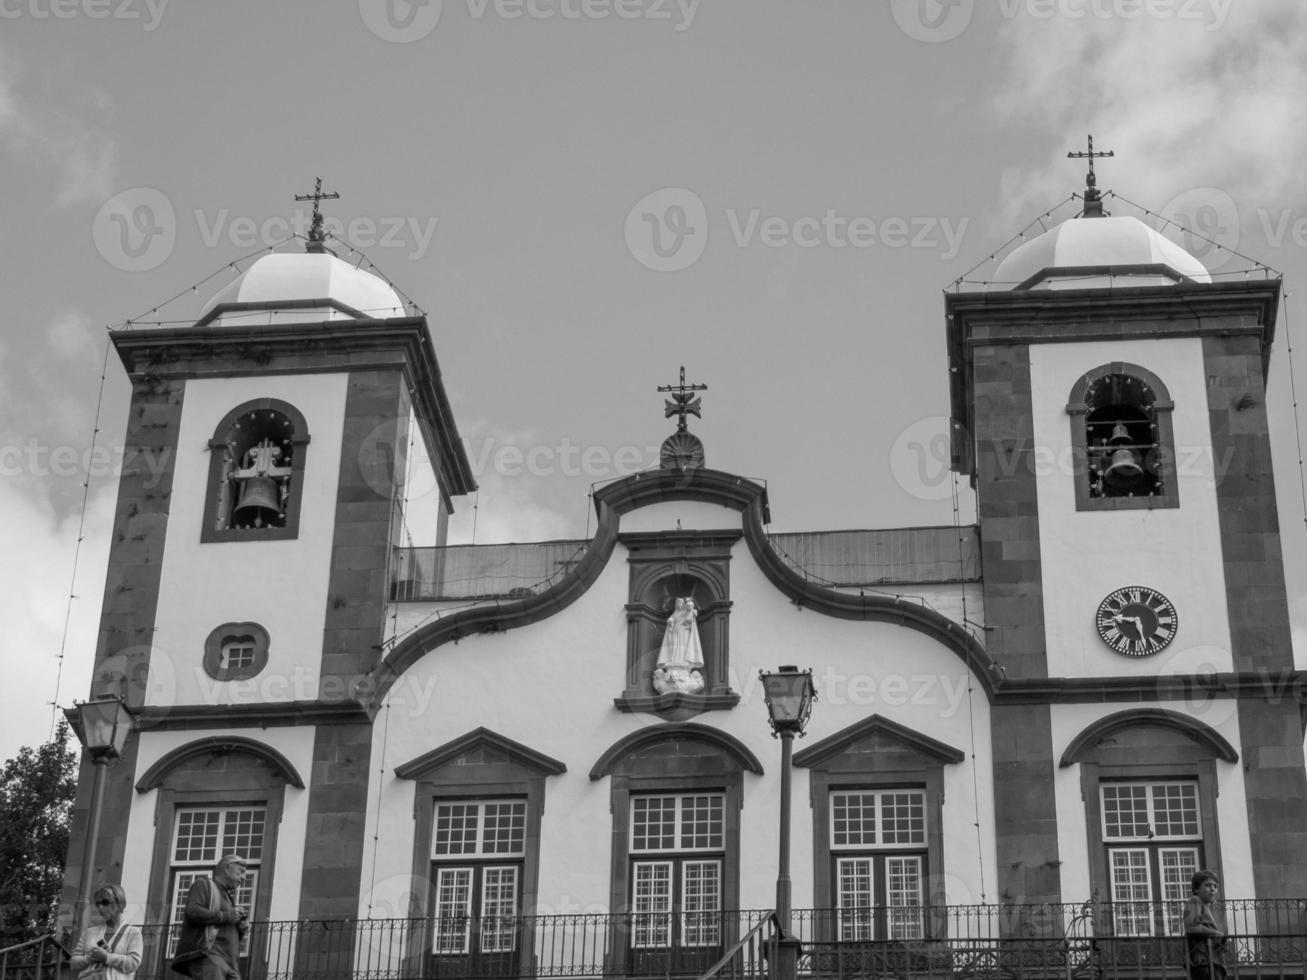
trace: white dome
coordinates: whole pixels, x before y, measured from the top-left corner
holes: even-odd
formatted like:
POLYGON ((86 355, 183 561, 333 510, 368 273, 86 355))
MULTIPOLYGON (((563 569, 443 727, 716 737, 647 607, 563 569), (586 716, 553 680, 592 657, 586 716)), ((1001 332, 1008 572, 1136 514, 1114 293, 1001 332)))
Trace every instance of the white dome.
POLYGON ((219 324, 234 325, 273 324, 403 316, 406 312, 404 302, 391 286, 373 274, 346 263, 329 252, 273 253, 260 257, 205 304, 196 325, 219 324))
POLYGON ((1103 288, 1116 286, 1171 285, 1181 281, 1212 282, 1209 274, 1200 261, 1134 216, 1078 218, 1066 221, 1011 251, 998 266, 992 280, 996 285, 1013 289, 1058 289, 1103 288))

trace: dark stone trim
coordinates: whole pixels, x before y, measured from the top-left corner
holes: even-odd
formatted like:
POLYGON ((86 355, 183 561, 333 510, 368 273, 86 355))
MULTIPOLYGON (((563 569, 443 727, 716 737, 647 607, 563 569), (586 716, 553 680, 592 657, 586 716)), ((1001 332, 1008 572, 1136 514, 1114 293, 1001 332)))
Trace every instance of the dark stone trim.
POLYGON ((618 516, 654 503, 671 500, 698 500, 742 511, 759 502, 764 515, 763 522, 770 523, 766 488, 756 482, 722 471, 701 468, 685 471, 662 469, 634 474, 597 490, 594 495, 595 510, 600 516, 610 507, 618 516))
POLYGON ((1085 728, 1069 743, 1059 762, 1059 768, 1066 768, 1082 760, 1102 740, 1121 730, 1142 726, 1166 728, 1178 732, 1209 751, 1218 759, 1230 763, 1238 762, 1239 755, 1226 739, 1208 726, 1188 715, 1164 709, 1149 708, 1122 711, 1098 720, 1085 728))
POLYGON ((366 705, 373 717, 396 679, 428 652, 469 635, 520 627, 556 614, 583 595, 605 567, 617 543, 620 516, 636 508, 664 500, 701 500, 743 511, 743 537, 765 576, 798 607, 843 619, 890 622, 919 631, 954 651, 970 669, 991 700, 999 670, 982 645, 963 626, 924 606, 881 595, 850 595, 807 581, 787 565, 768 543, 765 526, 770 520, 765 487, 741 477, 714 470, 702 469, 684 472, 664 471, 636 474, 602 488, 594 493, 598 518, 596 534, 581 560, 553 588, 515 602, 495 602, 456 612, 419 629, 402 639, 366 679, 373 692, 366 705))
MULTIPOLYGON (((259 865, 259 883, 251 916, 255 921, 268 919, 276 873, 277 842, 284 809, 285 784, 253 785, 242 777, 224 773, 211 780, 212 789, 174 788, 164 784, 158 787, 154 818, 154 834, 144 914, 141 922, 168 922, 172 897, 168 888, 172 865, 170 848, 177 809, 182 808, 225 808, 233 806, 263 806, 265 810, 265 829, 263 855, 259 865)), ((151 951, 159 958, 153 963, 142 962, 141 967, 153 976, 162 977, 169 974, 165 945, 151 951)))
POLYGON ((1290 700, 1307 706, 1307 671, 1285 669, 1275 674, 1269 671, 1135 677, 1120 676, 1021 680, 1003 680, 992 699, 997 704, 1107 703, 1114 702, 1232 698, 1273 703, 1290 700))
POLYGON ((284 727, 295 726, 345 724, 370 720, 370 715, 357 703, 346 700, 338 702, 297 701, 224 705, 208 705, 150 706, 135 712, 137 728, 141 730, 164 731, 222 728, 284 727))
POLYGON ((351 373, 372 368, 403 371, 430 456, 439 468, 438 479, 444 503, 452 510, 451 497, 475 491, 476 483, 445 389, 426 317, 398 317, 270 326, 195 326, 179 328, 110 331, 110 337, 131 379, 152 380, 174 377, 223 377, 309 373, 351 373))
POLYGON ((806 748, 793 756, 793 765, 797 768, 822 768, 851 745, 869 737, 880 734, 933 761, 942 764, 955 764, 963 762, 966 757, 964 752, 878 714, 874 714, 806 748))
POLYGON ((1216 336, 1247 332, 1259 340, 1263 378, 1267 374, 1282 281, 1272 280, 1090 289, 946 293, 945 298, 954 470, 976 477, 971 443, 974 426, 972 356, 976 346, 1116 340, 1151 337, 1216 336))
POLYGON ((629 734, 610 746, 599 758, 589 772, 589 778, 594 781, 613 774, 615 768, 624 758, 645 747, 663 742, 688 740, 700 742, 715 748, 742 770, 762 775, 764 770, 760 762, 747 746, 734 736, 715 728, 688 722, 674 722, 646 727, 629 734))
POLYGON ((401 779, 420 779, 432 771, 475 748, 488 747, 504 755, 514 764, 530 772, 541 775, 559 775, 567 772, 565 764, 518 742, 484 727, 480 727, 394 768, 394 775, 401 779))
POLYGON ((299 299, 251 302, 227 302, 218 304, 206 313, 194 326, 205 327, 224 314, 251 311, 315 311, 319 308, 325 307, 339 311, 355 319, 369 319, 362 312, 333 298, 324 297, 317 299, 299 299))
POLYGON ((660 557, 679 556, 729 556, 730 549, 743 535, 742 529, 724 529, 720 530, 676 530, 645 532, 623 532, 618 535, 618 541, 644 560, 655 560, 660 557))
POLYGON ((673 692, 659 695, 622 697, 613 698, 617 709, 626 713, 649 713, 676 720, 683 720, 682 713, 686 717, 708 711, 734 709, 742 699, 738 693, 715 695, 693 695, 673 692))
POLYGON ((237 681, 254 677, 266 667, 269 656, 270 638, 268 632, 261 624, 253 622, 229 622, 216 627, 206 638, 204 645, 203 668, 210 677, 220 681, 237 681), (250 635, 254 648, 254 663, 245 667, 228 667, 225 671, 219 664, 224 639, 239 635, 250 635))
POLYGON ((275 749, 257 740, 241 736, 225 735, 211 737, 190 742, 169 752, 157 761, 140 777, 135 786, 137 793, 143 793, 161 786, 170 770, 179 764, 194 757, 207 754, 218 755, 239 752, 246 753, 264 760, 294 788, 304 788, 304 782, 293 765, 284 755, 275 749))
POLYGON ((767 542, 762 510, 755 505, 745 513, 745 538, 751 552, 766 577, 801 610, 810 610, 840 619, 888 622, 916 630, 934 639, 959 656, 968 667, 988 697, 992 699, 999 671, 997 665, 984 648, 964 627, 938 612, 916 603, 902 602, 899 598, 879 595, 855 595, 828 588, 805 579, 786 564, 767 542))
POLYGON ((1219 880, 1223 880, 1219 826, 1216 804, 1219 788, 1214 762, 1210 759, 1197 762, 1191 761, 1151 762, 1139 765, 1102 764, 1091 761, 1081 763, 1081 795, 1085 805, 1091 895, 1111 896, 1110 873, 1107 855, 1108 844, 1103 840, 1100 784, 1133 780, 1156 781, 1193 781, 1197 783, 1200 820, 1202 831, 1202 866, 1215 872, 1219 880))

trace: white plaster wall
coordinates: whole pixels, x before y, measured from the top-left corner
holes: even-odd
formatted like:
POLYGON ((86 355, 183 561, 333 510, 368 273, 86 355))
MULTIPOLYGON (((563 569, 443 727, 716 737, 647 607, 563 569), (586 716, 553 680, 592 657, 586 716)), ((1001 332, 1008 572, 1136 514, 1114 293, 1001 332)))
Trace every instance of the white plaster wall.
MULTIPOLYGON (((298 918, 299 893, 302 876, 309 792, 307 786, 311 777, 314 729, 310 727, 287 727, 240 733, 281 753, 298 772, 307 788, 286 787, 281 823, 268 829, 276 835, 276 855, 273 881, 262 880, 260 888, 271 887, 269 917, 273 920, 292 920, 298 918)), ((141 912, 148 893, 149 879, 152 872, 156 834, 165 836, 170 844, 173 827, 155 827, 158 789, 132 795, 121 881, 131 903, 141 912)), ((232 734, 227 728, 178 732, 143 731, 139 736, 137 767, 132 780, 138 780, 154 764, 174 749, 204 738, 232 734)), ((146 921, 138 915, 133 921, 146 921)))
MULTIPOLYGON (((1234 899, 1256 897, 1252 873, 1252 859, 1242 764, 1216 761, 1217 794, 1216 804, 1222 871, 1222 895, 1234 899)), ((1082 797, 1080 764, 1056 770, 1055 786, 1063 897, 1070 903, 1091 897, 1086 805, 1082 797)), ((1217 731, 1238 750, 1240 739, 1236 701, 1208 701, 1199 699, 1189 702, 1130 703, 1130 709, 1161 708, 1188 714, 1217 731)), ((1058 706, 1052 716, 1053 759, 1059 759, 1072 741, 1095 721, 1123 710, 1120 704, 1075 704, 1058 706)), ((1204 828, 1204 835, 1211 835, 1213 828, 1204 828)))
POLYGON ((347 379, 343 374, 191 380, 186 384, 160 584, 147 704, 230 704, 312 699, 317 696, 334 524, 347 379), (281 541, 200 543, 210 462, 209 441, 225 414, 245 401, 271 396, 289 402, 304 414, 311 440, 307 448, 298 538, 281 541), (242 681, 217 682, 202 669, 205 638, 214 628, 228 621, 261 623, 270 634, 269 664, 257 677, 242 681))
MULTIPOLYGON (((609 900, 612 822, 609 778, 590 781, 589 770, 606 749, 629 732, 663 723, 654 715, 621 713, 612 703, 625 686, 627 571, 626 550, 619 545, 599 579, 578 601, 547 620, 501 634, 479 634, 436 649, 399 679, 377 721, 371 770, 381 775, 371 786, 365 839, 379 842, 365 857, 361 911, 406 908, 409 894, 426 886, 412 880, 414 784, 393 777, 395 767, 482 726, 566 763, 567 773, 547 779, 540 862, 539 912, 606 911, 609 900)), ((839 620, 797 607, 762 575, 742 540, 734 548, 731 565, 730 684, 743 698, 733 710, 701 713, 692 721, 728 732, 748 746, 764 766, 765 775, 744 774, 741 825, 741 906, 767 909, 774 905, 778 845, 779 743, 771 738, 757 670, 791 664, 812 668, 820 697, 799 750, 876 713, 966 752, 967 761, 945 768, 944 836, 948 902, 982 901, 981 873, 991 889, 996 876, 993 837, 993 802, 988 705, 979 686, 968 696, 966 671, 958 656, 922 634, 893 624, 839 620), (978 819, 984 845, 975 844, 978 819)), ((813 906, 812 831, 807 770, 793 772, 792 877, 795 908, 813 906)), ((739 526, 738 514, 712 505, 655 504, 623 519, 622 528, 663 529, 739 526)))
POLYGON ((1049 674, 1053 676, 1154 675, 1233 670, 1215 487, 1221 461, 1213 460, 1201 344, 1197 338, 1035 345, 1030 350, 1034 438, 1037 451, 1038 510, 1049 674), (1152 371, 1166 384, 1176 408, 1172 411, 1180 507, 1156 510, 1076 511, 1074 477, 1070 471, 1070 419, 1065 410, 1073 384, 1087 371, 1113 361, 1131 362, 1152 371), (1166 595, 1177 608, 1179 629, 1173 641, 1160 655, 1132 659, 1112 652, 1098 637, 1094 613, 1104 596, 1126 585, 1147 585, 1166 595))

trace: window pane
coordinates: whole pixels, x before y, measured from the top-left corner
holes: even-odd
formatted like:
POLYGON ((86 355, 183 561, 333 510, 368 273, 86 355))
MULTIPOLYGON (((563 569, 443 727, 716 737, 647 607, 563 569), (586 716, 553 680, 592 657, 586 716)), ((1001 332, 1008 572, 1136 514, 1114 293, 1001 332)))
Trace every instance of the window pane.
POLYGON ((483 870, 481 916, 481 949, 485 952, 505 952, 515 949, 515 917, 517 909, 518 868, 513 866, 501 867, 488 867, 483 870))
POLYGON ((924 935, 924 921, 922 911, 922 870, 920 857, 888 857, 885 863, 887 903, 889 907, 889 925, 890 939, 921 939, 924 935))
POLYGON ((212 810, 179 810, 177 814, 177 828, 173 854, 174 863, 203 863, 213 866, 219 858, 217 844, 222 811, 212 810))
POLYGON ((673 850, 675 846, 676 796, 660 797, 632 797, 632 824, 631 851, 673 850))
POLYGON ((882 844, 925 844, 924 798, 923 794, 916 792, 896 792, 881 794, 882 844))
POLYGON ((690 796, 683 798, 681 844, 683 849, 703 850, 708 849, 720 849, 723 845, 723 797, 719 795, 690 796))
POLYGON ((264 836, 265 812, 263 808, 243 808, 225 811, 223 824, 222 847, 222 854, 238 854, 245 858, 247 863, 255 863, 261 860, 264 836))
POLYGON ((873 920, 870 910, 874 902, 872 859, 868 858, 840 858, 836 865, 837 887, 837 908, 839 912, 840 940, 845 941, 868 940, 873 938, 873 920))
POLYGON ((524 852, 526 807, 524 800, 485 804, 483 847, 483 853, 492 854, 519 854, 524 852))
POLYGON ((1105 839, 1148 839, 1150 831, 1148 815, 1148 786, 1144 784, 1106 784, 1101 787, 1102 797, 1103 831, 1105 839))
POLYGON ((867 846, 876 844, 875 815, 875 793, 833 793, 832 798, 832 846, 837 848, 867 846))
POLYGON ((468 921, 470 910, 472 875, 472 868, 441 868, 437 874, 433 952, 439 954, 462 953, 467 951, 468 921))
POLYGON ((1149 870, 1148 852, 1144 849, 1115 848, 1109 851, 1109 859, 1115 928, 1117 936, 1152 935, 1152 927, 1150 903, 1152 898, 1149 870))
POLYGON ((672 904, 671 874, 672 866, 670 862, 638 862, 633 866, 632 929, 632 944, 637 947, 670 945, 671 918, 669 914, 672 904))
POLYGON ((476 853, 479 808, 477 803, 445 803, 437 806, 436 813, 433 851, 434 855, 459 855, 476 853))
POLYGON ((1165 919, 1168 935, 1182 935, 1184 906, 1191 894, 1190 880, 1198 867, 1199 856, 1197 848, 1162 848, 1158 851, 1161 878, 1162 896, 1167 905, 1165 919))
POLYGON ((1157 837, 1196 837, 1200 836, 1196 786, 1192 783, 1173 783, 1152 785, 1154 814, 1154 830, 1157 837))
POLYGON ((720 942, 721 870, 720 861, 686 861, 683 867, 683 910, 684 944, 688 946, 716 945, 720 942))

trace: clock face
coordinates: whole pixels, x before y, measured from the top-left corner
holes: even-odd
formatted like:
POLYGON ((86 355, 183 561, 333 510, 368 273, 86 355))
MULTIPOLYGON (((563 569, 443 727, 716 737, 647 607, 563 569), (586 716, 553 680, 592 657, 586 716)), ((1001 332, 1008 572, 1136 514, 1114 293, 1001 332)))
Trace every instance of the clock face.
POLYGON ((1178 626, 1178 616, 1171 602, 1159 592, 1143 586, 1128 586, 1115 591, 1102 600, 1096 613, 1096 624, 1100 637, 1109 648, 1124 656, 1147 656, 1159 652, 1172 641, 1178 626))

